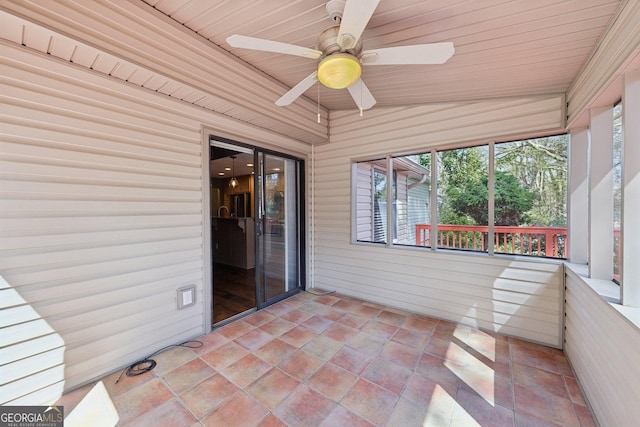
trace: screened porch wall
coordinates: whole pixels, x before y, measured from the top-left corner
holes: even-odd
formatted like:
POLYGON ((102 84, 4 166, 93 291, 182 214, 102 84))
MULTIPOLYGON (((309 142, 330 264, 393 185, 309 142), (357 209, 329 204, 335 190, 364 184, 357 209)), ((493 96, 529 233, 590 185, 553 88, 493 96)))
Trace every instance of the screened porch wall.
POLYGON ((331 144, 315 148, 314 169, 314 286, 440 318, 464 323, 556 347, 562 346, 562 325, 563 277, 562 264, 556 261, 520 258, 496 257, 470 253, 434 252, 427 249, 389 248, 379 244, 352 244, 351 159, 375 159, 388 154, 409 154, 427 151, 430 147, 473 142, 486 143, 489 139, 562 129, 563 123, 564 100, 562 96, 550 96, 545 98, 537 98, 395 108, 383 108, 365 112, 361 118, 356 111, 331 112, 331 144))

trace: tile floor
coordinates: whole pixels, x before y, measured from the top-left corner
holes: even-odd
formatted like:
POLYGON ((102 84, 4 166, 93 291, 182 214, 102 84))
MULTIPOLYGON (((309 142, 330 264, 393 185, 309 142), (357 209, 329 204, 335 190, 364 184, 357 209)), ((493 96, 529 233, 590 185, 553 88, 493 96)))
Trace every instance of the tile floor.
MULTIPOLYGON (((408 313, 337 294, 317 296, 304 292, 199 338, 204 345, 197 349, 177 347, 153 357, 158 364, 153 371, 137 377, 125 377, 116 385, 117 373, 102 380, 118 412, 120 426, 375 426, 594 426, 593 420, 562 351, 481 331, 473 328, 408 313)), ((92 386, 87 386, 62 397, 67 415, 92 386)))

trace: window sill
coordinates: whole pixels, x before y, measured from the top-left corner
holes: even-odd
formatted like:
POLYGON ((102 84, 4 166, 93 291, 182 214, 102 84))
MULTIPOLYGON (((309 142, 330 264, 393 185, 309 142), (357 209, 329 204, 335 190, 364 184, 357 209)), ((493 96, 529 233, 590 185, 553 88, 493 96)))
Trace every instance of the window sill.
POLYGON ((564 262, 566 270, 579 278, 603 299, 608 302, 610 307, 617 311, 625 320, 640 330, 640 308, 636 307, 624 306, 620 304, 620 287, 612 281, 588 278, 588 266, 583 264, 574 264, 564 262))
POLYGON ((454 249, 442 247, 434 248, 427 246, 406 245, 394 243, 390 245, 385 242, 372 242, 352 239, 350 244, 373 247, 386 248, 396 250, 418 251, 433 254, 443 254, 491 258, 519 261, 535 262, 559 264, 566 264, 566 258, 556 258, 536 256, 521 255, 506 253, 497 253, 489 254, 488 252, 460 249, 454 249))

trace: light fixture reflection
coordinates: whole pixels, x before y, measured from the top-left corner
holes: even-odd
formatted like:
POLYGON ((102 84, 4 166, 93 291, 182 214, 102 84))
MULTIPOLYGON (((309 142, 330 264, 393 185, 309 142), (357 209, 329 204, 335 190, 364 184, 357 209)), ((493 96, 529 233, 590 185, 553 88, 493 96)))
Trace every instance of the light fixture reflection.
POLYGON ((229 183, 229 186, 233 189, 234 189, 238 187, 239 183, 235 176, 235 160, 236 156, 234 155, 231 156, 232 160, 232 177, 229 183))

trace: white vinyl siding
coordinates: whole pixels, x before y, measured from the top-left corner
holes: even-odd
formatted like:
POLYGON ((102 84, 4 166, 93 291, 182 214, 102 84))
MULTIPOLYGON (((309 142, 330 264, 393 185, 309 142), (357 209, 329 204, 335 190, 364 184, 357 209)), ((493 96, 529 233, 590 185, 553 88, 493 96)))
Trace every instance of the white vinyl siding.
POLYGON ((160 14, 154 13, 142 2, 93 2, 89 8, 84 2, 73 3, 45 2, 3 2, 3 8, 27 19, 18 18, 0 10, 0 37, 49 55, 162 94, 244 122, 248 122, 259 128, 310 143, 322 143, 327 141, 327 110, 307 98, 301 97, 285 109, 275 105, 274 101, 287 90, 286 86, 263 73, 255 73, 255 68, 198 34, 184 30, 183 26, 160 14), (318 112, 321 122, 309 126, 308 115, 316 117, 318 112))
MULTIPOLYGON (((606 301, 576 273, 567 267, 566 284, 566 313, 565 352, 578 378, 594 413, 601 426, 635 426, 640 418, 640 407, 637 400, 640 395, 640 365, 637 360, 640 353, 640 329, 621 314, 613 305, 606 301)), ((610 281, 607 285, 614 286, 610 281)), ((617 306, 619 310, 625 307, 617 306)))
MULTIPOLYGON (((386 181, 387 176, 383 168, 373 162, 358 162, 353 165, 355 174, 354 187, 355 194, 354 207, 356 218, 355 240, 363 242, 387 242, 387 209, 386 193, 375 196, 376 190, 374 183, 377 179, 386 181)), ((408 224, 408 186, 407 182, 408 178, 406 174, 394 171, 393 175, 396 187, 392 190, 393 213, 392 232, 394 243, 403 244, 413 244, 409 240, 411 231, 408 224)))
POLYGON ((400 244, 412 244, 409 240, 408 220, 407 199, 407 176, 398 172, 396 182, 396 192, 397 196, 395 201, 396 205, 396 236, 393 242, 400 244))
POLYGON ((562 347, 562 303, 563 283, 562 264, 550 262, 442 252, 434 253, 430 250, 351 243, 350 192, 335 190, 335 182, 348 183, 351 175, 351 159, 379 158, 396 149, 399 153, 423 151, 431 146, 473 142, 482 138, 503 137, 514 133, 561 129, 563 124, 563 97, 557 97, 482 102, 463 105, 459 104, 375 109, 360 117, 352 112, 332 112, 332 142, 315 148, 315 191, 317 195, 332 194, 332 198, 316 197, 314 216, 314 286, 432 316, 468 324, 556 347, 562 347))
POLYGON ((386 189, 382 194, 378 191, 387 187, 386 178, 386 174, 383 168, 374 164, 374 162, 361 162, 354 164, 355 179, 354 183, 356 227, 355 234, 356 241, 383 243, 387 241, 386 194, 386 189), (385 182, 383 187, 375 188, 380 186, 380 182, 385 182))
MULTIPOLYGON (((408 212, 408 224, 412 225, 408 229, 408 245, 415 245, 416 241, 416 235, 415 224, 431 224, 430 213, 430 195, 429 188, 424 185, 417 185, 412 188, 408 188, 407 196, 408 198, 408 204, 407 208, 408 212)), ((420 181, 417 179, 409 179, 408 184, 409 185, 420 181)))
POLYGON ((373 179, 371 165, 367 163, 356 163, 356 191, 357 197, 356 204, 357 240, 362 241, 373 241, 373 209, 374 205, 373 194, 373 179))
POLYGON ((372 212, 373 228, 373 239, 372 241, 380 243, 387 243, 388 241, 387 227, 388 223, 387 216, 387 199, 386 192, 389 191, 389 184, 387 181, 387 174, 385 170, 376 167, 372 167, 372 179, 373 187, 372 191, 373 197, 373 208, 372 212))
POLYGON ((103 88, 94 84, 103 78, 11 47, 11 61, 4 60, 2 75, 3 112, 0 216, 1 250, 0 270, 4 283, 0 298, 3 302, 3 353, 10 355, 2 371, 20 373, 2 378, 2 403, 36 403, 139 359, 163 347, 204 333, 202 222, 203 198, 200 123, 154 103, 148 96, 121 84, 103 88), (188 285, 196 285, 198 305, 181 311, 176 310, 176 289, 188 285))
POLYGON ((203 124, 223 135, 245 135, 248 140, 263 140, 300 154, 309 146, 193 106, 44 55, 15 44, 1 42, 0 79, 2 122, 0 141, 0 288, 2 349, 0 359, 0 402, 4 404, 43 404, 76 387, 124 367, 168 345, 179 343, 206 332, 211 300, 205 302, 206 240, 203 176, 203 124), (182 310, 177 310, 176 289, 189 285, 196 285, 196 305, 182 310))

